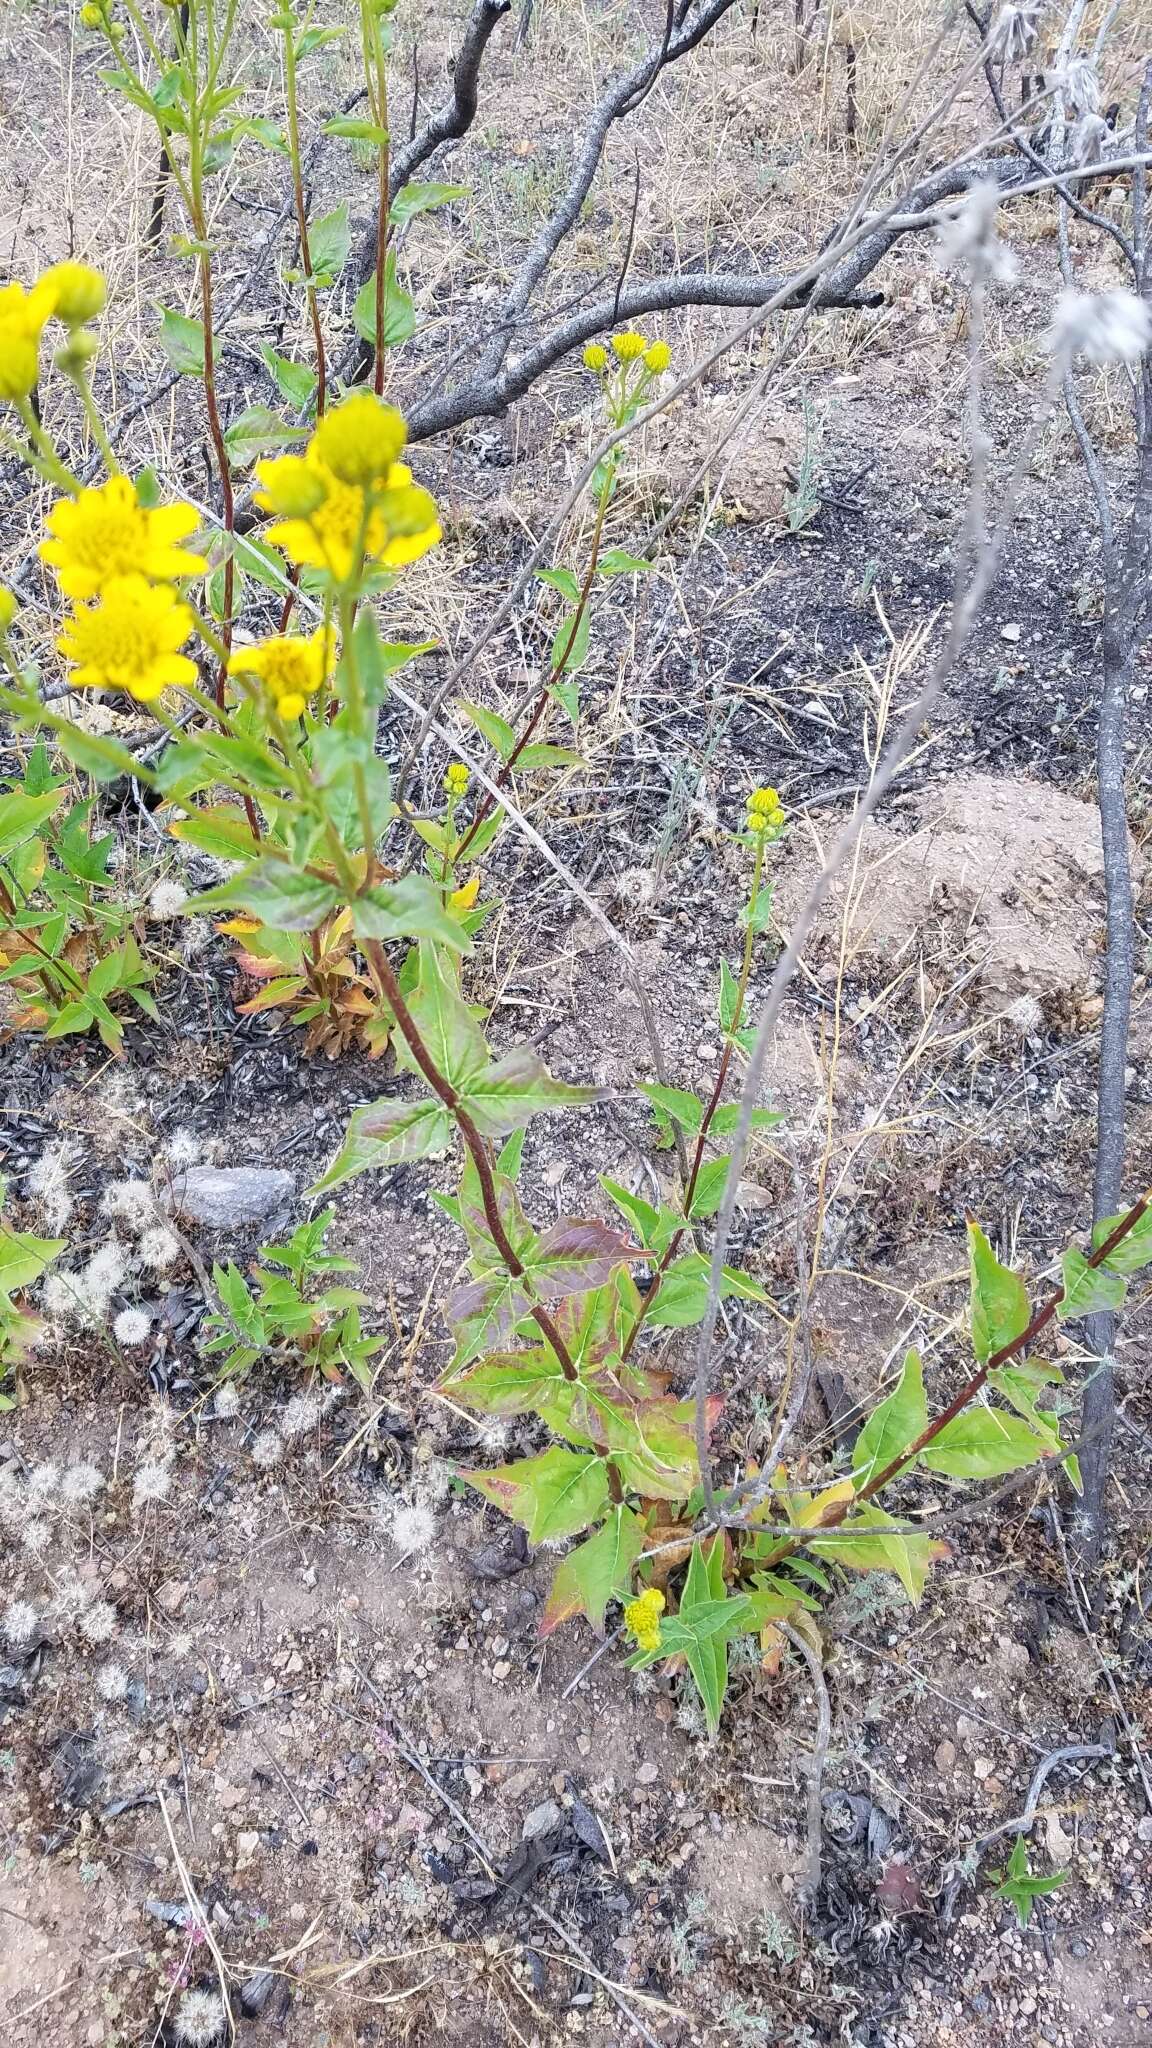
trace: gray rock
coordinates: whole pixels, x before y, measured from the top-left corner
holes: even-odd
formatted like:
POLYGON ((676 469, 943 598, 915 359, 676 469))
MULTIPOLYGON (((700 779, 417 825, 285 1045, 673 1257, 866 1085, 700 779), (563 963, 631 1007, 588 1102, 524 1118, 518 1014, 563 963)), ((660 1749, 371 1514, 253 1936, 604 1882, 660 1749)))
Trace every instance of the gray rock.
POLYGON ((295 1193, 294 1175, 284 1170, 253 1167, 222 1168, 197 1165, 175 1176, 165 1202, 175 1215, 211 1230, 221 1231, 266 1221, 287 1207, 295 1193))
POLYGON ((529 1841, 560 1827, 563 1817, 561 1809, 555 1800, 548 1800, 535 1807, 526 1817, 522 1826, 522 1840, 529 1841))

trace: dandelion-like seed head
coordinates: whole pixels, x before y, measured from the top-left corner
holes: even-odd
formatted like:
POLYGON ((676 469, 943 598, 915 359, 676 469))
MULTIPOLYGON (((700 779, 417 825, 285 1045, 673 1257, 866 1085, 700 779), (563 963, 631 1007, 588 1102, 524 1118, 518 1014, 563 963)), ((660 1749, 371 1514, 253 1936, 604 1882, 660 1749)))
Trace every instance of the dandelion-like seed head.
POLYGON ((66 1468, 62 1474, 59 1485, 59 1497, 62 1503, 69 1506, 81 1505, 92 1499, 105 1485, 105 1477, 95 1465, 85 1462, 78 1462, 66 1468))
POLYGON ((224 2006, 217 1992, 205 1989, 193 1989, 184 1993, 176 2009, 174 2021, 176 2038, 188 2048, 212 2048, 223 2036, 226 2024, 224 2006))
POLYGON ((1000 189, 992 179, 975 181, 951 215, 940 224, 937 237, 939 257, 943 267, 960 272, 971 284, 979 285, 991 282, 1010 283, 1016 274, 1015 256, 995 232, 1000 189))
POLYGON ((101 1697, 111 1703, 123 1701, 127 1695, 129 1687, 128 1674, 121 1665, 111 1662, 101 1665, 96 1674, 96 1687, 101 1697))
POLYGON ((146 1461, 139 1466, 134 1474, 132 1503, 134 1511, 138 1511, 149 1503, 166 1499, 171 1491, 174 1473, 171 1455, 164 1458, 146 1461))
POLYGON ((6 1643, 15 1651, 24 1651, 36 1640, 39 1630, 39 1616, 32 1602, 17 1599, 11 1603, 0 1618, 0 1630, 6 1643))
POLYGON ((28 1500, 40 1509, 56 1496, 60 1482, 60 1469, 57 1463, 49 1460, 38 1463, 29 1471, 26 1482, 28 1500))
POLYGON ((1152 344, 1152 311, 1146 301, 1130 290, 1119 288, 1094 295, 1071 290, 1061 294, 1046 340, 1053 355, 1069 359, 1081 353, 1091 362, 1100 365, 1112 362, 1134 364, 1141 360, 1152 344))
POLYGON ((214 1414, 221 1419, 231 1419, 238 1413, 240 1405, 239 1389, 234 1381, 226 1380, 216 1387, 213 1400, 214 1414))
POLYGON ((104 1213, 121 1221, 135 1234, 140 1232, 154 1221, 157 1213, 155 1196, 149 1183, 139 1177, 110 1182, 102 1195, 101 1208, 104 1213))
POLYGON ((153 917, 159 920, 167 920, 180 916, 187 901, 187 891, 182 883, 174 879, 166 879, 158 882, 151 891, 149 899, 149 909, 153 917))
POLYGON ((119 1313, 113 1323, 113 1336, 118 1343, 126 1347, 135 1347, 146 1343, 152 1328, 152 1317, 147 1311, 139 1307, 127 1307, 119 1313))
POLYGON ((286 1405, 279 1422, 280 1435, 288 1443, 310 1432, 316 1425, 322 1413, 321 1402, 314 1393, 306 1392, 293 1396, 286 1405))
POLYGON ((162 1273, 175 1263, 180 1253, 180 1242, 170 1228, 161 1224, 145 1232, 138 1244, 138 1256, 141 1264, 150 1271, 162 1273))
POLYGON ((124 1248, 115 1240, 111 1240, 94 1254, 78 1279, 82 1313, 86 1313, 93 1320, 100 1320, 106 1315, 112 1296, 121 1285, 128 1272, 129 1260, 124 1248))
POLYGON ((268 1429, 258 1433, 251 1446, 251 1456, 254 1463, 262 1469, 272 1469, 279 1463, 283 1455, 284 1447, 283 1439, 275 1429, 268 1429))
POLYGON ((398 1504, 391 1516, 390 1531, 393 1542, 405 1556, 426 1551, 433 1545, 437 1532, 436 1516, 424 1502, 417 1502, 398 1504))
POLYGON ((190 1131, 180 1127, 171 1136, 165 1149, 168 1161, 173 1168, 184 1169, 196 1163, 201 1159, 203 1152, 202 1142, 190 1131))
POLYGON ((81 1615, 79 1621, 80 1632, 93 1646, 108 1642, 116 1631, 118 1616, 114 1605, 108 1601, 98 1600, 87 1607, 81 1615))
POLYGON ((82 1153, 80 1145, 75 1140, 65 1139, 48 1145, 30 1170, 27 1181, 29 1195, 35 1200, 48 1229, 60 1231, 74 1213, 75 1203, 68 1184, 80 1164, 82 1153))
POLYGON ((87 1586, 74 1572, 69 1571, 60 1577, 56 1584, 52 1604, 52 1613, 62 1623, 70 1625, 78 1624, 92 1602, 92 1596, 87 1586))

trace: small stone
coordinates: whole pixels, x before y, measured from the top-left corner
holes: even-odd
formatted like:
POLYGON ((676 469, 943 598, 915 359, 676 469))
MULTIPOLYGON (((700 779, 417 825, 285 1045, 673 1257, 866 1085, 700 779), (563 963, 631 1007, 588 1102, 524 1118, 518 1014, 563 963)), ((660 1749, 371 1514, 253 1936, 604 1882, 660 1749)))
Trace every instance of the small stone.
POLYGON ((505 1680, 510 1674, 512 1667, 507 1660, 499 1660, 492 1667, 492 1675, 495 1680, 500 1681, 505 1680))
POLYGON ((169 1193, 163 1198, 174 1214, 211 1230, 222 1231, 266 1221, 289 1204, 295 1192, 295 1177, 285 1170, 256 1167, 219 1168, 198 1165, 175 1176, 169 1193))
POLYGON ((1003 640, 1011 644, 1017 643, 1021 640, 1022 629, 1020 623, 1007 623, 1000 628, 1000 636, 1003 640))
POLYGON ((256 1853, 260 1843, 260 1836, 258 1831, 241 1832, 237 1837, 237 1848, 240 1859, 248 1860, 256 1853))
POLYGON ((581 1756, 586 1757, 592 1753, 592 1742, 591 1737, 585 1734, 579 1734, 576 1739, 577 1750, 581 1756))
POLYGON ((178 1615, 190 1591, 189 1582, 173 1580, 161 1587, 156 1595, 157 1604, 170 1616, 178 1615))
POLYGON ((656 1783, 660 1776, 660 1768, 655 1760, 647 1759, 638 1768, 635 1774, 636 1783, 647 1786, 656 1783))
POLYGON ((946 1739, 939 1744, 934 1755, 934 1762, 936 1770, 943 1775, 949 1774, 955 1767, 957 1756, 957 1751, 954 1743, 946 1739))
POLYGON ((978 1756, 973 1760, 972 1767, 973 1776, 979 1781, 983 1781, 991 1777, 995 1769, 995 1761, 987 1756, 978 1756))
POLYGON ((521 1835, 523 1840, 528 1841, 550 1832, 561 1825, 563 1816, 559 1804, 554 1800, 548 1800, 541 1803, 531 1810, 522 1823, 521 1835))
POLYGON ((242 1789, 229 1784, 218 1787, 218 1803, 224 1811, 231 1811, 245 1803, 246 1795, 242 1789))

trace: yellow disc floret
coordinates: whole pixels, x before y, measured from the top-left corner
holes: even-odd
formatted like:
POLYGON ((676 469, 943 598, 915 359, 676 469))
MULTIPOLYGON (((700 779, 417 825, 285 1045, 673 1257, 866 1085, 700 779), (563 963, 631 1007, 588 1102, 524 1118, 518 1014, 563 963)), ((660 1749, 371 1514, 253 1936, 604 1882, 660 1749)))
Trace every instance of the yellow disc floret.
POLYGON ((619 361, 626 363, 634 361, 645 355, 649 345, 646 337, 637 331, 624 331, 613 337, 611 346, 619 361))
POLYGON ((646 367, 655 375, 663 374, 669 367, 671 362, 671 349, 669 344, 661 339, 650 344, 643 354, 646 367))
POLYGON ((298 718, 303 712, 306 702, 322 685, 331 669, 332 642, 330 633, 321 628, 310 637, 271 637, 234 651, 228 665, 230 675, 253 675, 263 684, 281 717, 287 720, 298 718))
POLYGON ((400 412, 369 392, 358 392, 327 412, 317 427, 311 444, 321 463, 343 483, 365 487, 385 484, 407 441, 407 428, 400 412))
POLYGON ((52 294, 54 316, 70 327, 82 326, 99 315, 106 303, 106 283, 101 273, 86 264, 69 260, 51 266, 40 280, 41 286, 52 294))
POLYGON ((778 792, 772 787, 761 787, 752 791, 746 799, 746 829, 754 836, 778 835, 786 821, 786 814, 781 804, 778 792))
POLYGON ((608 365, 608 353, 606 347, 600 343, 590 342, 584 346, 583 355, 584 366, 591 371, 599 373, 604 371, 608 365))
POLYGON ((200 514, 188 503, 154 507, 143 507, 130 480, 115 476, 102 486, 81 490, 77 498, 58 501, 45 522, 51 537, 40 545, 39 553, 56 571, 62 593, 73 600, 92 597, 113 580, 134 572, 156 583, 204 573, 207 559, 180 546, 200 524, 200 514))
MULTIPOLYGON (((283 517, 267 530, 266 538, 298 565, 325 569, 337 583, 345 583, 360 571, 360 548, 369 567, 395 568, 418 559, 441 539, 441 529, 431 495, 414 484, 406 464, 392 463, 384 488, 374 492, 370 503, 363 488, 340 480, 320 458, 315 438, 301 462, 314 473, 323 490, 319 501, 307 515, 283 517)), ((280 494, 263 473, 265 501, 274 501, 280 494)), ((260 466, 265 473, 273 465, 260 466)))
POLYGON ((658 1588, 649 1588, 625 1606, 623 1616, 624 1627, 634 1639, 639 1649, 652 1652, 660 1647, 660 1617, 666 1605, 665 1595, 658 1588))
POLYGON ((196 663, 179 651, 193 630, 194 614, 166 584, 153 585, 142 574, 128 574, 108 582, 95 605, 79 605, 66 619, 57 647, 73 671, 69 679, 72 686, 121 688, 145 703, 156 698, 168 687, 197 682, 196 663))
POLYGON ((262 488, 255 493, 255 501, 261 508, 287 520, 306 519, 322 504, 326 494, 326 483, 319 467, 302 456, 288 455, 257 462, 255 474, 262 488))
POLYGON ((461 762, 451 762, 447 768, 444 779, 444 789, 453 800, 463 797, 467 790, 470 778, 468 768, 461 762))
POLYGON ((18 607, 15 595, 7 586, 0 584, 0 639, 8 634, 17 614, 18 607))

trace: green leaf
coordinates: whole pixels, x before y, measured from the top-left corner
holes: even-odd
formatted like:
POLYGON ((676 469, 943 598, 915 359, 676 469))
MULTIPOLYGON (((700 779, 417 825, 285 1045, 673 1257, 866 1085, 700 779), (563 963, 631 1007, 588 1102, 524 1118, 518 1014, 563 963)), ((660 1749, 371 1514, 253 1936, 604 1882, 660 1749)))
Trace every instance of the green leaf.
POLYGON ((363 1106, 352 1113, 343 1145, 329 1167, 309 1191, 310 1200, 365 1171, 381 1169, 408 1160, 430 1157, 445 1152, 454 1137, 454 1124, 444 1105, 432 1098, 413 1102, 386 1100, 363 1106))
POLYGON ((260 858, 261 841, 256 840, 240 807, 228 804, 192 811, 185 817, 174 821, 168 828, 171 836, 219 858, 234 860, 260 858))
POLYGON ((197 913, 241 905, 270 925, 285 931, 308 931, 318 925, 342 901, 337 887, 324 879, 295 870, 286 863, 267 856, 217 888, 189 900, 188 912, 197 913))
POLYGON ((645 1522, 623 1503, 612 1508, 602 1528, 567 1555, 555 1573, 540 1626, 540 1634, 547 1637, 558 1625, 580 1613, 586 1614, 596 1634, 602 1635, 605 1609, 610 1598, 629 1594, 635 1563, 646 1543, 645 1522))
POLYGON ((502 761, 506 762, 515 747, 517 734, 511 724, 498 714, 469 700, 460 700, 460 707, 482 734, 502 761))
POLYGON ((689 1133, 694 1134, 698 1132, 702 1124, 705 1106, 699 1097, 686 1091, 655 1083, 639 1083, 640 1091, 660 1110, 689 1133))
POLYGON ((200 377, 204 375, 205 355, 205 336, 202 322, 164 307, 157 307, 161 320, 161 343, 172 367, 177 373, 200 377))
POLYGON ((536 569, 535 574, 537 579, 560 593, 574 606, 579 600, 581 584, 572 570, 562 567, 546 569, 536 569))
POLYGON ((852 1478, 858 1492, 895 1458, 903 1454, 927 1426, 928 1418, 921 1357, 917 1350, 911 1348, 906 1354, 899 1383, 894 1391, 873 1410, 860 1432, 854 1453, 852 1478))
MULTIPOLYGON (((1141 1215, 1131 1229, 1102 1263, 1105 1270, 1122 1274, 1131 1274, 1152 1262, 1152 1208, 1141 1215)), ((1104 1219, 1093 1227, 1092 1246, 1095 1251, 1103 1244, 1131 1210, 1104 1219)))
POLYGON ((620 574, 646 574, 651 572, 653 565, 650 561, 638 557, 620 548, 611 548, 604 551, 598 563, 598 573, 603 577, 609 578, 620 574))
POLYGON ((741 923, 748 927, 756 935, 762 934, 770 924, 774 898, 774 884, 766 883, 759 890, 755 901, 745 906, 741 912, 741 923))
POLYGON ((691 1206, 691 1217, 695 1220, 704 1220, 716 1213, 722 1202, 731 1161, 728 1155, 710 1160, 704 1163, 698 1176, 691 1206))
POLYGON ((233 140, 250 137, 272 152, 284 155, 289 154, 289 145, 283 132, 274 121, 262 116, 249 116, 238 122, 232 131, 233 140))
MULTIPOLYGON (((717 1138, 732 1135, 738 1127, 740 1119, 740 1103, 733 1102, 719 1105, 712 1118, 709 1129, 710 1136, 717 1138)), ((755 1108, 752 1115, 750 1128, 754 1131, 773 1128, 785 1120, 784 1113, 755 1108)))
POLYGON ((0 798, 0 859, 6 859, 12 851, 37 835, 64 802, 64 792, 58 788, 39 795, 30 795, 17 791, 0 798))
POLYGON ((558 1359, 550 1350, 540 1346, 530 1351, 505 1351, 493 1353, 476 1364, 461 1370, 451 1369, 437 1389, 447 1398, 482 1413, 497 1415, 512 1415, 533 1412, 558 1386, 566 1384, 558 1359))
POLYGON ((554 1446, 546 1452, 488 1472, 460 1471, 458 1475, 525 1528, 531 1542, 546 1542, 577 1534, 599 1518, 609 1501, 607 1466, 601 1458, 554 1446))
POLYGON ((997 1881, 997 1896, 1002 1897, 1014 1906, 1021 1929, 1028 1925, 1036 1897, 1050 1894, 1066 1881, 1069 1872, 1061 1871, 1042 1877, 1033 1874, 1029 1866, 1024 1834, 1020 1833, 1016 1838, 1007 1866, 989 1873, 997 1881))
POLYGON ((919 1604, 931 1559, 932 1544, 929 1534, 903 1532, 892 1518, 869 1503, 863 1503, 842 1524, 822 1534, 804 1535, 805 1546, 840 1566, 863 1570, 889 1570, 899 1577, 914 1605, 919 1604))
POLYGON ((0 1218, 0 1305, 5 1304, 9 1296, 34 1284, 45 1269, 67 1246, 68 1239, 50 1240, 14 1230, 0 1218))
POLYGON ((296 362, 280 354, 267 343, 261 343, 260 353, 269 372, 285 400, 300 410, 310 407, 315 393, 317 381, 315 374, 306 364, 296 362))
POLYGON ((520 1046, 467 1081, 462 1090, 462 1105, 485 1137, 502 1136, 525 1124, 531 1117, 542 1112, 579 1107, 600 1099, 602 1091, 594 1087, 568 1084, 553 1077, 531 1046, 520 1046))
POLYGON ((347 32, 344 26, 318 26, 305 29, 296 43, 294 53, 297 63, 316 51, 332 42, 342 39, 347 32))
POLYGON ((740 1014, 739 985, 726 960, 722 959, 720 967, 720 984, 718 1002, 718 1016, 722 1031, 727 1036, 735 1029, 740 1014))
POLYGON ((683 1651, 704 1707, 709 1734, 714 1737, 718 1729, 728 1683, 727 1637, 745 1625, 749 1616, 747 1601, 727 1601, 723 1576, 724 1538, 716 1536, 706 1559, 701 1543, 694 1543, 677 1619, 694 1640, 683 1651), (713 1624, 714 1608, 719 1601, 733 1612, 721 1619, 729 1624, 717 1630, 713 1624))
POLYGON ((998 1261, 980 1227, 970 1219, 968 1226, 971 1298, 971 1332, 973 1347, 978 1363, 985 1364, 989 1357, 1021 1335, 1028 1325, 1030 1308, 1027 1291, 1021 1278, 998 1261))
POLYGON ((354 929, 360 938, 385 941, 404 936, 438 943, 459 954, 471 951, 470 941, 460 923, 445 909, 441 892, 428 879, 411 874, 393 883, 381 883, 354 898, 352 904, 354 929))
POLYGON ((236 467, 246 467, 271 449, 280 449, 304 438, 307 430, 303 427, 287 424, 273 411, 261 404, 247 407, 229 424, 224 437, 230 460, 236 467))
MULTIPOLYGON (((386 259, 383 329, 383 343, 385 348, 398 346, 411 338, 416 328, 415 310, 412 299, 396 282, 394 252, 389 252, 386 259)), ((376 337, 376 293, 374 271, 359 291, 353 307, 353 320, 357 332, 362 339, 374 346, 376 337)))
MULTIPOLYGON (((421 944, 419 952, 419 978, 408 1000, 409 1010, 429 1056, 439 1073, 459 1092, 465 1092, 472 1081, 488 1066, 487 1049, 483 1031, 466 1005, 452 975, 431 945, 421 944)), ((398 1038, 395 1049, 398 1062, 417 1074, 421 1070, 406 1042, 398 1038)))
POLYGON ((957 1478, 984 1478, 997 1476, 1030 1465, 1046 1452, 1048 1444, 1023 1418, 979 1403, 957 1415, 920 1454, 920 1462, 931 1470, 957 1478))
POLYGON ((389 131, 368 119, 342 115, 332 118, 324 124, 324 133, 346 139, 370 143, 377 147, 384 147, 389 141, 389 131))
POLYGON ((531 742, 522 749, 515 762, 516 773, 529 772, 547 767, 584 766, 583 758, 573 750, 548 742, 531 742))
POLYGON ((633 1194, 606 1176, 600 1176, 600 1183, 610 1198, 627 1218, 644 1248, 660 1257, 683 1221, 672 1210, 663 1206, 658 1210, 641 1197, 633 1194))
POLYGON ((1062 1260, 1063 1295, 1057 1306, 1057 1316, 1062 1322, 1093 1313, 1114 1311, 1122 1305, 1127 1289, 1127 1283, 1122 1273, 1105 1267, 1093 1268, 1077 1247, 1069 1247, 1062 1260))
POLYGON ((320 285, 330 283, 342 270, 349 254, 351 239, 347 201, 341 201, 336 208, 309 225, 308 242, 314 283, 320 285))
POLYGON ((586 602, 581 611, 574 613, 562 622, 554 637, 550 653, 550 670, 559 673, 568 673, 581 667, 587 657, 591 622, 591 607, 586 602))
POLYGON ((393 225, 403 227, 420 214, 469 197, 470 188, 459 185, 411 182, 399 190, 391 205, 390 218, 393 225))
MULTIPOLYGON (((674 1261, 666 1273, 644 1320, 652 1327, 679 1328, 693 1325, 702 1319, 707 1305, 709 1262, 701 1253, 690 1251, 674 1261)), ((721 1299, 739 1296, 765 1302, 769 1298, 763 1288, 736 1269, 727 1266, 722 1270, 721 1299)))

